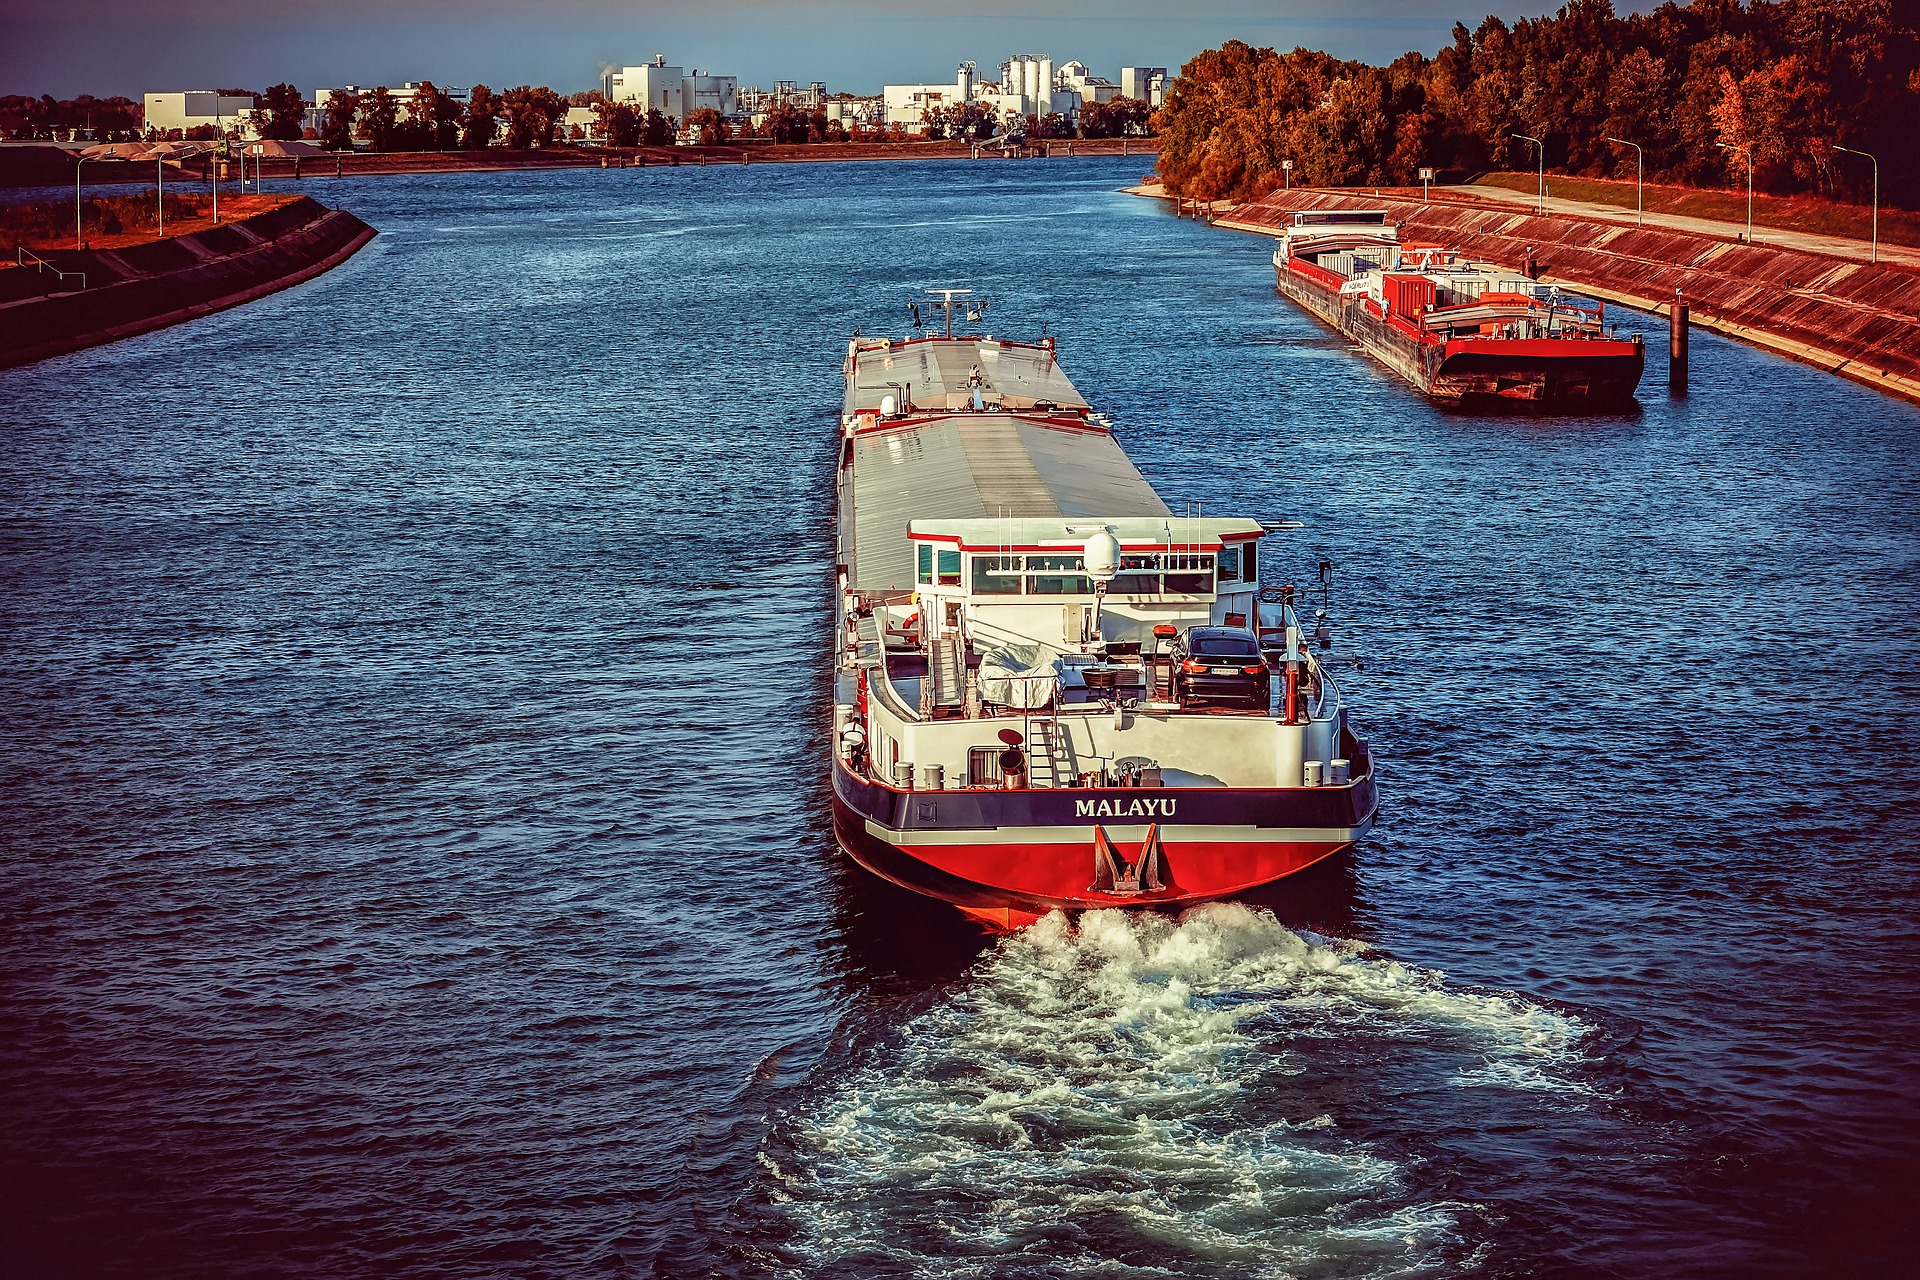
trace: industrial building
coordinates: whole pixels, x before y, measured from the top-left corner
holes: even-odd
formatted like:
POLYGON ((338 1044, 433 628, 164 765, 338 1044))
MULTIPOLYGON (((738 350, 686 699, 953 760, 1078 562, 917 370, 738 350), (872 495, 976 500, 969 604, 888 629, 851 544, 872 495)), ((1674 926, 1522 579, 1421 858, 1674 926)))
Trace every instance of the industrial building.
POLYGON ((609 101, 634 104, 641 111, 657 110, 665 116, 682 122, 694 111, 709 107, 730 120, 740 114, 738 82, 735 76, 704 75, 697 67, 690 72, 666 64, 664 55, 657 55, 650 64, 611 69, 602 76, 602 91, 609 101))
POLYGON ((228 96, 211 90, 175 92, 145 93, 145 127, 149 132, 185 131, 205 126, 223 130, 244 123, 244 117, 250 116, 255 106, 252 96, 228 96))
POLYGON ((1149 106, 1157 108, 1163 105, 1168 79, 1167 69, 1162 67, 1122 67, 1119 95, 1146 102, 1149 106))
POLYGON ((1074 60, 1057 65, 1048 54, 1015 54, 1000 65, 998 82, 977 80, 975 62, 962 62, 953 81, 943 83, 886 85, 883 90, 884 122, 912 131, 924 127, 927 112, 957 104, 978 104, 1002 119, 1041 117, 1056 113, 1074 118, 1083 104, 1108 102, 1119 96, 1137 97, 1155 107, 1161 103, 1167 81, 1165 68, 1123 68, 1120 85, 1092 73, 1084 63, 1074 60))

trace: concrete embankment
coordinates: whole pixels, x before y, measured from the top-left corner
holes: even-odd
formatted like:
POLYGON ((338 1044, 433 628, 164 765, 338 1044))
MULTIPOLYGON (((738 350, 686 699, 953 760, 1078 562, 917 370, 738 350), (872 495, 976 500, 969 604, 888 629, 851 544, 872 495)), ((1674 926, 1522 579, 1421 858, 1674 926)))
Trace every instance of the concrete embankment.
POLYGON ((1692 232, 1562 216, 1537 217, 1526 211, 1381 197, 1355 193, 1295 189, 1245 204, 1218 218, 1215 225, 1276 236, 1297 210, 1312 208, 1383 208, 1401 225, 1402 240, 1437 242, 1477 259, 1519 268, 1532 256, 1542 279, 1582 293, 1650 311, 1663 311, 1679 292, 1692 309, 1693 322, 1920 402, 1920 272, 1900 266, 1850 261, 1815 253, 1714 237, 1692 232))
POLYGON ((13 267, 0 271, 0 368, 24 364, 164 327, 252 300, 319 275, 359 251, 377 232, 355 216, 304 197, 242 222, 122 249, 41 251, 34 254, 51 268, 13 267))

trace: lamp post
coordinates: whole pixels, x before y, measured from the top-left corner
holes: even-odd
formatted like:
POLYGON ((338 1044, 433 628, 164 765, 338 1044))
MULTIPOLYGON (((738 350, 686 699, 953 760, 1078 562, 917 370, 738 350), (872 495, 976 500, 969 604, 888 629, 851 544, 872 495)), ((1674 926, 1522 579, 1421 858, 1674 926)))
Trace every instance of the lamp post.
POLYGON ((76 183, 75 187, 76 199, 75 207, 76 223, 76 250, 82 249, 82 230, 81 173, 86 158, 82 155, 76 157, 76 183))
POLYGON ((156 239, 164 238, 164 157, 156 155, 156 170, 157 192, 156 206, 157 214, 157 226, 156 239))
POLYGON ((1618 145, 1632 147, 1636 152, 1636 226, 1643 225, 1643 148, 1638 144, 1609 136, 1607 140, 1618 145))
POLYGON ((1752 200, 1753 196, 1752 177, 1752 150, 1750 144, 1746 145, 1719 143, 1717 146, 1721 149, 1743 153, 1747 168, 1747 227, 1746 238, 1749 243, 1753 241, 1752 220, 1752 200))
POLYGON ((1870 249, 1870 263, 1877 263, 1877 177, 1878 169, 1877 158, 1866 152, 1831 144, 1833 150, 1862 156, 1869 159, 1873 164, 1872 207, 1872 239, 1870 249))
POLYGON ((1535 146, 1538 157, 1538 177, 1536 210, 1539 215, 1544 216, 1545 209, 1544 184, 1544 145, 1539 139, 1514 133, 1513 138, 1529 142, 1535 146))
POLYGON ((212 196, 211 219, 214 224, 219 224, 218 195, 219 166, 226 151, 224 123, 220 111, 220 99, 217 92, 215 96, 216 110, 216 134, 211 154, 212 196))

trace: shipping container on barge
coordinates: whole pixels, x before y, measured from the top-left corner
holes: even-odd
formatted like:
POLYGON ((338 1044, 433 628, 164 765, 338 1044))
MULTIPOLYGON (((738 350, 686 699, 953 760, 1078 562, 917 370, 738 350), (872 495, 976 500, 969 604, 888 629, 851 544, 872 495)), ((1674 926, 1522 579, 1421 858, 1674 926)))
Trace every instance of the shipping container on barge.
POLYGON ((1467 261, 1440 245, 1401 243, 1385 211, 1317 210, 1296 212, 1273 257, 1278 291, 1330 324, 1433 399, 1465 406, 1518 405, 1563 411, 1621 408, 1632 401, 1644 369, 1644 345, 1639 338, 1619 339, 1607 329, 1603 303, 1578 304, 1521 273, 1467 261))
POLYGON ((1262 537, 1287 523, 1177 515, 1157 495, 1056 362, 1054 345, 951 334, 951 298, 946 335, 854 339, 847 348, 838 473, 836 690, 832 800, 838 843, 869 871, 1002 927, 1017 927, 1052 909, 1173 906, 1232 895, 1297 872, 1360 839, 1376 813, 1375 775, 1365 742, 1354 735, 1333 678, 1303 638, 1289 589, 1260 589, 1262 537), (1192 696, 1210 670, 1188 634, 1216 624, 1258 642, 1221 673, 1262 673, 1254 706, 1213 705, 1192 696))

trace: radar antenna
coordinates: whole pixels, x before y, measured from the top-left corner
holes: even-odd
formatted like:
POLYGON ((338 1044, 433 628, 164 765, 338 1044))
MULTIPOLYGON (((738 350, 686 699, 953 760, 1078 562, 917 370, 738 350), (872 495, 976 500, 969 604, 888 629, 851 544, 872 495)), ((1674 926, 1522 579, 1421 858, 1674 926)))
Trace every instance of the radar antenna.
MULTIPOLYGON (((926 289, 925 293, 936 296, 939 300, 926 304, 933 310, 945 312, 945 337, 952 340, 954 311, 957 304, 955 299, 971 295, 973 291, 969 289, 926 289)), ((959 304, 966 320, 976 322, 981 319, 988 307, 988 302, 983 299, 973 302, 959 304)), ((918 313, 916 305, 916 318, 918 313)))

